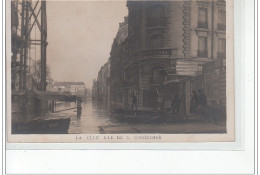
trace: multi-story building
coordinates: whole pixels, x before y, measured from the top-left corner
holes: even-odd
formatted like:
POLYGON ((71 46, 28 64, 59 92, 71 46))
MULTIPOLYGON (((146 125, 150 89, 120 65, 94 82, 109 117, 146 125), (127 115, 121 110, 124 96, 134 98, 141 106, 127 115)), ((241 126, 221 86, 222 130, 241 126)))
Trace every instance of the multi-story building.
POLYGON ((92 98, 98 102, 102 102, 103 106, 104 107, 109 109, 110 107, 110 57, 107 62, 103 65, 98 73, 98 75, 97 80, 95 80, 93 81, 92 92, 92 98))
POLYGON ((217 103, 225 105, 225 87, 226 31, 226 5, 224 0, 203 1, 198 0, 196 1, 128 1, 127 6, 129 10, 129 15, 126 21, 120 24, 117 36, 114 41, 111 52, 111 105, 116 108, 131 109, 134 95, 137 97, 138 108, 143 110, 148 109, 169 108, 172 100, 177 94, 181 99, 182 113, 189 113, 189 103, 191 98, 192 92, 202 89, 206 95, 209 103, 217 103))
POLYGON ((123 81, 124 74, 123 73, 124 71, 123 62, 127 57, 128 56, 127 49, 128 44, 127 46, 128 40, 127 42, 128 32, 128 17, 125 17, 124 22, 123 22, 119 24, 119 28, 116 36, 113 42, 111 51, 110 55, 111 69, 110 75, 111 75, 110 79, 111 91, 111 96, 110 100, 111 108, 114 109, 122 109, 124 108, 123 103, 124 92, 123 88, 125 81, 123 81))

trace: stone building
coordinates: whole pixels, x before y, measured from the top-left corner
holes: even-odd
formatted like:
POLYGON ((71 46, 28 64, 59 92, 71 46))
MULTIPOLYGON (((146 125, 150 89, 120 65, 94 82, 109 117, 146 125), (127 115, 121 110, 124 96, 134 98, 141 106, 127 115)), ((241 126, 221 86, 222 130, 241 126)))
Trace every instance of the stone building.
POLYGON ((92 97, 95 101, 103 104, 103 107, 108 108, 109 110, 110 106, 110 57, 107 62, 102 66, 98 73, 98 75, 97 80, 95 80, 93 81, 92 92, 92 97))
POLYGON ((225 65, 226 47, 226 6, 225 1, 221 0, 205 1, 198 0, 196 1, 127 1, 127 5, 129 12, 127 20, 120 24, 117 36, 113 43, 111 51, 111 105, 116 109, 131 109, 133 105, 133 96, 137 96, 137 105, 139 110, 153 110, 170 108, 172 99, 177 95, 181 98, 181 109, 182 113, 189 113, 189 109, 192 92, 202 89, 206 95, 209 104, 220 104, 224 106, 226 97, 225 93, 226 71, 225 65))
POLYGON ((97 96, 97 81, 95 78, 92 83, 92 100, 96 100, 97 96))
POLYGON ((116 36, 113 42, 110 54, 111 64, 110 74, 111 74, 110 80, 111 90, 111 98, 110 102, 112 110, 113 109, 123 109, 123 102, 124 92, 123 87, 125 83, 123 80, 124 75, 123 74, 124 71, 123 62, 128 56, 127 49, 128 26, 128 17, 125 17, 124 22, 123 22, 119 24, 119 28, 116 36))
POLYGON ((77 95, 75 96, 85 97, 86 93, 86 89, 85 84, 84 82, 59 82, 55 81, 57 82, 48 83, 46 90, 50 92, 56 92, 64 94, 77 95))

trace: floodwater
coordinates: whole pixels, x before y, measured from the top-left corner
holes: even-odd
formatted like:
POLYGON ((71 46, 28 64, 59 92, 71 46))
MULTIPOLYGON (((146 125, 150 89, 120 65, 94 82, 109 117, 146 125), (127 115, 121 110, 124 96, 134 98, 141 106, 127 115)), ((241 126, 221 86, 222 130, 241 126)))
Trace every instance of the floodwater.
POLYGON ((68 133, 71 134, 99 134, 100 126, 110 126, 119 124, 118 122, 112 121, 110 115, 112 114, 101 104, 98 105, 93 102, 92 99, 87 99, 86 101, 82 102, 82 110, 81 114, 77 114, 77 112, 76 108, 75 109, 71 109, 77 106, 74 102, 57 102, 55 111, 58 113, 54 113, 60 116, 66 117, 70 117, 71 120, 69 129, 68 133), (60 110, 65 110, 63 109, 67 109, 71 110, 62 111, 60 110))
POLYGON ((70 126, 68 132, 70 134, 97 134, 120 133, 187 133, 210 133, 214 132, 219 133, 225 133, 226 131, 225 119, 217 121, 218 120, 212 120, 209 124, 209 121, 204 121, 200 118, 196 118, 196 116, 192 116, 190 115, 188 119, 187 116, 175 115, 173 116, 171 112, 169 113, 157 113, 154 111, 150 113, 146 111, 147 112, 137 111, 118 112, 108 110, 102 103, 97 104, 96 102, 91 99, 86 99, 82 104, 82 110, 80 114, 77 114, 76 103, 72 102, 56 102, 55 113, 48 113, 49 117, 67 118, 70 117, 70 126))
POLYGON ((193 116, 189 116, 189 120, 184 116, 172 116, 172 113, 157 113, 155 112, 151 113, 138 111, 140 112, 136 114, 134 111, 122 112, 112 112, 105 107, 102 103, 97 104, 96 102, 91 99, 87 99, 81 103, 82 109, 81 114, 77 114, 76 103, 72 102, 56 102, 55 113, 49 113, 50 116, 62 118, 66 118, 70 117, 70 126, 68 132, 70 134, 103 134, 119 132, 120 133, 159 133, 157 132, 166 133, 180 133, 193 132, 197 133, 217 132, 221 133, 225 132, 225 119, 224 119, 208 126, 206 121, 204 122, 199 118, 193 116), (221 127, 219 130, 219 125, 221 127))

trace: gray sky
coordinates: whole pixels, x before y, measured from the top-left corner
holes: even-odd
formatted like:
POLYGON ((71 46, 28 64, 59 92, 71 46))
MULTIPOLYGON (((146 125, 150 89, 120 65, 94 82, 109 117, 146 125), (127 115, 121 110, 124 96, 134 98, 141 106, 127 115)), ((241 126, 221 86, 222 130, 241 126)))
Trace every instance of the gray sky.
POLYGON ((85 82, 87 87, 92 87, 92 80, 97 77, 97 74, 101 66, 106 62, 109 57, 112 43, 118 29, 119 24, 118 23, 123 21, 125 15, 126 17, 128 13, 125 1, 111 1, 107 2, 97 1, 80 1, 76 2, 66 1, 47 1, 47 8, 48 43, 47 50, 47 64, 50 68, 52 79, 59 81, 81 81, 85 82))

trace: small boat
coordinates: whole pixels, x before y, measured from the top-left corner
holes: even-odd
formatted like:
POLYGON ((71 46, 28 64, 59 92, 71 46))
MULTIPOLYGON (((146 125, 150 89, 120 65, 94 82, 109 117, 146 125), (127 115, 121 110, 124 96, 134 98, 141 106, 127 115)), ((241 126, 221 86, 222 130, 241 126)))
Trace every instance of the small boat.
POLYGON ((39 119, 27 121, 13 121, 12 124, 12 134, 67 134, 70 124, 70 118, 60 118, 58 119, 39 119))

